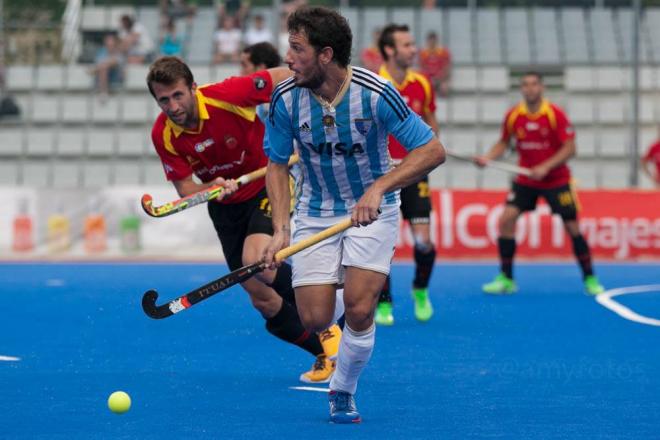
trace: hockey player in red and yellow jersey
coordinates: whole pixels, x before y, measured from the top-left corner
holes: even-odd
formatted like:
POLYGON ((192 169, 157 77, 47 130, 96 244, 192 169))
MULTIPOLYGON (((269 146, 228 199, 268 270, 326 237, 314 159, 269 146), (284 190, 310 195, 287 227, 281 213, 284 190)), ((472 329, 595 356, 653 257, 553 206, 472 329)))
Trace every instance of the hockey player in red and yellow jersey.
MULTIPOLYGON (((438 134, 438 126, 435 116, 435 96, 433 88, 427 77, 411 69, 417 55, 416 45, 407 25, 390 24, 382 30, 378 45, 385 62, 381 67, 378 73, 393 84, 411 109, 415 112, 438 134)), ((401 189, 401 211, 404 219, 409 222, 414 239, 415 277, 412 284, 412 294, 415 306, 415 316, 420 321, 428 321, 434 313, 428 291, 429 280, 433 269, 436 253, 430 235, 430 219, 431 207, 428 176, 424 176, 417 182, 401 189)), ((390 277, 388 277, 380 296, 375 318, 376 322, 381 325, 392 325, 394 321, 392 310, 392 297, 390 291, 390 277)), ((402 160, 408 151, 391 135, 388 142, 390 155, 395 160, 402 160)))
POLYGON ((544 89, 542 75, 531 71, 521 78, 522 102, 508 111, 503 122, 500 140, 483 156, 475 158, 476 164, 483 166, 502 155, 513 139, 519 156, 519 166, 531 169, 531 176, 518 175, 514 181, 499 223, 498 246, 502 272, 491 282, 483 285, 483 292, 493 294, 509 294, 518 290, 513 278, 513 261, 516 247, 515 236, 516 221, 522 212, 534 210, 539 196, 545 198, 554 213, 560 215, 572 240, 574 253, 583 273, 585 292, 594 295, 601 293, 605 290, 594 274, 589 246, 580 232, 578 220, 578 201, 570 183, 572 177, 566 163, 576 152, 574 128, 563 110, 543 97, 544 89))

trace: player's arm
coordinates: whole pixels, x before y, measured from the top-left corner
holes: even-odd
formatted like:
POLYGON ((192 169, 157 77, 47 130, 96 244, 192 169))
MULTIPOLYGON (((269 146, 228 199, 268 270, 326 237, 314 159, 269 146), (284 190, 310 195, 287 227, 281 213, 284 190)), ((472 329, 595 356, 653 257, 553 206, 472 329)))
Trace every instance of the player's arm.
POLYGON ((531 168, 531 178, 538 180, 542 180, 550 171, 566 162, 575 155, 576 149, 575 140, 572 138, 566 140, 562 145, 562 146, 555 154, 545 161, 531 168))
POLYGON ((509 119, 511 112, 509 111, 505 116, 503 123, 502 123, 500 139, 483 155, 474 157, 474 163, 480 167, 486 166, 490 161, 495 160, 502 156, 507 151, 512 134, 510 125, 509 124, 509 119))
POLYGON ((234 193, 238 189, 238 185, 234 179, 226 179, 219 177, 212 181, 205 183, 198 183, 194 181, 192 175, 182 179, 171 181, 180 197, 184 197, 207 189, 213 186, 221 185, 224 189, 227 195, 234 193))
POLYGON ((445 149, 435 135, 430 141, 408 153, 401 163, 391 171, 377 179, 368 189, 355 206, 352 216, 354 226, 369 224, 378 218, 378 211, 384 194, 409 185, 419 181, 421 176, 425 176, 445 161, 445 149))
POLYGON ((653 182, 656 182, 656 177, 653 173, 653 165, 651 159, 651 150, 649 150, 646 155, 643 156, 640 160, 640 167, 643 173, 647 175, 653 182))
POLYGON ((548 173, 552 170, 568 161, 571 157, 575 156, 576 151, 575 138, 575 134, 570 122, 562 110, 555 108, 556 124, 555 131, 562 145, 556 153, 551 157, 530 169, 531 173, 530 177, 537 180, 541 180, 546 177, 548 173))
POLYGON ((392 86, 388 84, 390 91, 387 99, 380 98, 377 107, 377 118, 387 129, 409 152, 399 166, 377 179, 367 190, 356 204, 351 217, 354 225, 367 225, 377 219, 380 205, 384 194, 416 182, 445 161, 445 150, 428 125, 424 123, 420 117, 409 109, 392 86))
POLYGON ((264 255, 264 261, 271 264, 271 268, 275 267, 274 260, 274 255, 280 250, 288 246, 291 238, 289 209, 290 205, 289 171, 286 163, 279 163, 269 160, 266 176, 266 183, 268 196, 271 207, 272 213, 273 236, 269 245, 266 249, 264 255))
POLYGON ((289 175, 288 160, 294 150, 293 145, 294 140, 291 122, 285 107, 284 102, 280 99, 275 105, 271 107, 269 116, 266 122, 266 127, 269 144, 268 154, 269 160, 266 176, 266 186, 271 208, 273 231, 273 236, 264 253, 264 262, 268 263, 273 269, 276 265, 274 259, 275 254, 280 250, 288 246, 290 242, 290 209, 291 197, 289 185, 289 175))
POLYGON ((207 97, 227 102, 242 107, 253 107, 270 101, 272 92, 277 85, 291 76, 292 72, 288 68, 282 67, 278 67, 256 72, 250 75, 230 77, 221 82, 204 87, 204 93, 207 97))
POLYGON ((276 67, 274 68, 267 69, 267 72, 270 74, 273 85, 273 89, 275 87, 283 81, 291 77, 293 72, 285 67, 276 67))
POLYGON ((193 171, 187 161, 180 156, 174 147, 170 143, 166 148, 166 144, 163 138, 163 133, 166 129, 162 120, 158 120, 153 128, 151 136, 154 147, 163 165, 167 180, 171 181, 180 197, 184 197, 216 185, 222 185, 225 189, 230 194, 236 191, 238 187, 234 180, 226 180, 222 178, 203 184, 195 182, 192 177, 193 171))
POLYGON ((431 129, 436 136, 439 136, 439 124, 438 124, 436 119, 434 113, 430 112, 426 112, 422 115, 422 119, 431 127, 431 129))
POLYGON ((435 92, 431 84, 426 77, 422 77, 423 85, 425 93, 425 100, 422 114, 422 118, 431 128, 434 134, 439 138, 439 125, 436 119, 435 114, 436 109, 435 98, 436 100, 435 92))

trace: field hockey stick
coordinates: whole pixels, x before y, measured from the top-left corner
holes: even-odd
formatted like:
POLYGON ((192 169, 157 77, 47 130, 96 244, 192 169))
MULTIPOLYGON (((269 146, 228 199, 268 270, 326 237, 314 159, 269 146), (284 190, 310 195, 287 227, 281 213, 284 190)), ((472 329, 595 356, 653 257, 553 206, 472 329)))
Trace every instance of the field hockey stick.
MULTIPOLYGON (((507 172, 517 174, 521 174, 527 176, 531 176, 531 170, 528 168, 526 168, 504 162, 491 160, 487 162, 485 166, 501 170, 507 172)), ((461 160, 468 161, 474 163, 475 156, 472 155, 462 154, 451 150, 445 149, 449 156, 461 160)))
MULTIPOLYGON (((173 300, 161 305, 155 305, 159 293, 155 290, 149 290, 142 296, 142 308, 147 315, 154 319, 166 318, 190 307, 238 283, 245 281, 268 267, 265 262, 259 262, 239 268, 224 276, 191 291, 173 300)), ((275 261, 280 262, 292 255, 347 229, 352 226, 352 219, 348 218, 336 224, 295 244, 281 250, 275 254, 275 261)))
MULTIPOLYGON (((222 200, 225 196, 224 189, 221 185, 216 185, 176 200, 157 206, 153 206, 153 197, 149 194, 143 194, 141 201, 142 207, 147 214, 153 217, 165 217, 177 213, 194 206, 216 199, 222 200)), ((241 176, 236 180, 239 187, 256 180, 265 176, 267 167, 263 167, 241 176)), ((298 155, 292 155, 288 163, 289 167, 298 162, 298 155)))

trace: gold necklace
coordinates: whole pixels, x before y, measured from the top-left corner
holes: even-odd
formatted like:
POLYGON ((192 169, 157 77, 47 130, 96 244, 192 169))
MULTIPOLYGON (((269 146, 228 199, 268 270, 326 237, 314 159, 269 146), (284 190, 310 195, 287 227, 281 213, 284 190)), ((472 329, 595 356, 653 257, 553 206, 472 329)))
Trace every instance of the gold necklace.
POLYGON ((334 114, 336 111, 332 103, 335 100, 342 90, 346 82, 349 75, 348 69, 346 75, 341 84, 332 101, 327 100, 319 94, 315 93, 314 94, 317 98, 321 104, 324 109, 328 112, 334 114))

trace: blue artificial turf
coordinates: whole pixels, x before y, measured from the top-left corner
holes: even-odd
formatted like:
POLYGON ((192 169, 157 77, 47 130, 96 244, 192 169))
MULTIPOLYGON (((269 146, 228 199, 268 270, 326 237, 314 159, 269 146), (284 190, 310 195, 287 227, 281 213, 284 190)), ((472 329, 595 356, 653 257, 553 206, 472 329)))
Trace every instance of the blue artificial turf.
MULTIPOLYGON (((144 290, 158 288, 162 302, 227 272, 226 266, 199 264, 0 264, 0 356, 19 356, 19 362, 0 361, 0 438, 90 439, 95 438, 229 438, 252 439, 275 438, 456 438, 521 439, 656 438, 660 432, 660 352, 657 348, 660 328, 625 320, 582 293, 578 268, 573 264, 518 264, 516 270, 519 294, 496 298, 480 293, 480 284, 490 280, 497 270, 494 264, 437 264, 430 293, 437 314, 425 325, 414 321, 409 286, 413 268, 405 263, 393 266, 394 327, 378 328, 375 352, 361 379, 356 400, 364 421, 359 426, 334 426, 327 423, 327 399, 324 393, 292 390, 300 373, 309 368, 314 360, 307 354, 270 336, 240 287, 235 288, 168 319, 155 321, 145 317, 139 304, 144 290), (131 411, 121 416, 107 410, 106 397, 116 389, 128 392, 134 401, 131 411)), ((597 266, 601 280, 608 288, 660 283, 660 264, 604 264, 597 266)), ((640 314, 660 320, 660 291, 614 298, 640 314)))

